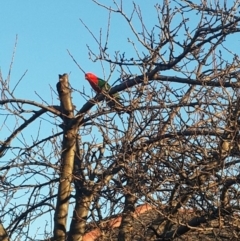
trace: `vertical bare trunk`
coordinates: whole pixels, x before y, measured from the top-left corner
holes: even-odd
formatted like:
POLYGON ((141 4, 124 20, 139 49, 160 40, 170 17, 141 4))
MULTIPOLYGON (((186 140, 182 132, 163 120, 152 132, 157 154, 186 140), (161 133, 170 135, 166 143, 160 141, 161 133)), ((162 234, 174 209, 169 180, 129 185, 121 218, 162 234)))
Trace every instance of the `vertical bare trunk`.
POLYGON ((54 232, 54 241, 66 241, 66 226, 70 195, 71 193, 71 187, 74 159, 76 147, 77 127, 75 126, 71 126, 70 122, 73 117, 73 106, 71 100, 71 92, 69 88, 68 78, 67 73, 63 75, 59 75, 59 81, 57 85, 57 89, 58 91, 62 109, 64 124, 64 132, 62 149, 61 164, 60 184, 59 185, 58 196, 55 214, 54 221, 55 221, 54 232))
MULTIPOLYGON (((134 207, 136 200, 136 195, 135 197, 134 193, 130 193, 132 188, 130 188, 131 189, 127 191, 130 192, 126 194, 125 197, 125 203, 124 208, 121 225, 120 225, 118 237, 118 241, 130 241, 132 240, 132 236, 131 234, 133 229, 132 224, 133 226, 133 214, 135 210, 135 207, 134 207)), ((132 179, 130 179, 128 183, 129 185, 129 187, 132 187, 134 184, 132 179)))
POLYGON ((88 214, 93 195, 93 187, 88 187, 90 186, 86 184, 85 176, 83 172, 84 167, 83 167, 82 163, 83 161, 80 149, 79 148, 80 145, 78 140, 77 139, 76 145, 76 149, 77 149, 75 157, 74 172, 74 176, 76 176, 75 183, 75 190, 76 192, 75 197, 76 201, 72 216, 73 216, 68 235, 68 240, 71 241, 82 241, 84 234, 85 234, 86 224, 88 214))
POLYGON ((0 241, 9 241, 9 238, 6 231, 1 223, 0 224, 0 241))
POLYGON ((86 193, 79 191, 76 192, 76 204, 73 213, 73 217, 70 229, 69 236, 69 241, 82 241, 83 236, 85 233, 87 216, 88 214, 90 205, 92 200, 92 196, 91 193, 86 190, 85 189, 86 193))

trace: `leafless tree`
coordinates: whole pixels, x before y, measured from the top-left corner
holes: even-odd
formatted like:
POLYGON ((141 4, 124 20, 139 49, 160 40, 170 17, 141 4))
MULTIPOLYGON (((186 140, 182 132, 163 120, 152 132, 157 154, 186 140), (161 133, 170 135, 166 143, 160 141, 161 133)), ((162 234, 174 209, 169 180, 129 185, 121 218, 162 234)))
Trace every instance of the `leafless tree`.
MULTIPOLYGON (((67 74, 60 75, 56 91, 52 90, 53 102, 60 101, 59 105, 47 104, 42 94, 42 102, 20 99, 14 94, 20 81, 10 84, 10 73, 5 80, 1 74, 1 132, 5 135, 0 144, 1 164, 0 168, 1 210, 0 240, 37 240, 35 239, 63 241, 91 240, 88 235, 94 231, 96 240, 186 240, 238 240, 240 236, 239 206, 240 194, 240 161, 239 128, 240 102, 239 93, 240 63, 238 54, 240 31, 239 0, 233 1, 228 5, 219 1, 163 1, 154 6, 156 16, 153 27, 146 25, 146 18, 136 3, 131 4, 125 1, 112 0, 111 7, 94 0, 97 8, 104 8, 109 14, 109 21, 105 30, 106 36, 104 41, 102 31, 100 38, 87 27, 87 23, 82 21, 88 32, 96 41, 99 52, 94 51, 92 46, 88 46, 89 56, 93 61, 102 64, 110 73, 107 79, 115 83, 109 92, 100 94, 91 99, 85 93, 78 90, 77 95, 87 100, 83 106, 76 106, 79 101, 71 99, 73 91, 67 74), (115 32, 110 20, 118 14, 131 31, 133 36, 123 36, 129 41, 125 49, 110 49, 110 36, 115 32), (110 98, 116 92, 121 92, 123 106, 121 110, 110 109, 106 104, 106 97, 110 98), (137 211, 142 205, 147 205, 149 216, 141 216, 137 211), (112 80, 111 75, 119 76, 118 81, 112 80), (126 14, 130 7, 133 13, 126 14)), ((74 58, 74 54, 68 53, 81 69, 81 65, 74 58)))

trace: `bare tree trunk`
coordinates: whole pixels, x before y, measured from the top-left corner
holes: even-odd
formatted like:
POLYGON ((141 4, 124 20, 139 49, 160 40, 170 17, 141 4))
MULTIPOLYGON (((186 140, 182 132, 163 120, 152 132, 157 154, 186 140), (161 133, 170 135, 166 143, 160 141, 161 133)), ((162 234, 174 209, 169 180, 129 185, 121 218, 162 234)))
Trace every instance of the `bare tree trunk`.
POLYGON ((9 241, 9 238, 6 231, 1 223, 0 224, 0 241, 9 241))
POLYGON ((87 214, 88 216, 89 209, 92 199, 92 195, 86 190, 87 193, 84 193, 76 190, 76 204, 74 210, 73 217, 70 228, 69 236, 69 240, 72 241, 82 241, 83 236, 85 233, 87 218, 87 214))
POLYGON ((58 91, 62 109, 64 124, 64 128, 65 128, 64 132, 62 149, 61 164, 61 171, 56 210, 54 219, 55 223, 54 230, 54 240, 59 241, 66 241, 66 226, 70 195, 71 193, 71 187, 74 159, 76 147, 77 126, 71 126, 70 123, 71 118, 73 118, 73 106, 71 100, 71 92, 69 88, 68 78, 67 73, 63 75, 59 75, 59 82, 57 85, 57 89, 58 91))
MULTIPOLYGON (((135 210, 134 206, 137 199, 133 192, 132 194, 131 191, 131 190, 127 190, 128 193, 126 194, 125 199, 125 205, 121 223, 118 236, 118 241, 131 241, 132 239, 131 231, 133 230, 133 214, 135 210)), ((132 188, 134 184, 132 179, 130 178, 129 182, 128 183, 130 187, 130 189, 132 189, 132 188)))
POLYGON ((87 218, 89 210, 93 195, 93 189, 87 185, 86 184, 85 177, 83 171, 84 167, 83 162, 83 158, 79 149, 80 144, 78 140, 77 139, 76 145, 77 151, 75 156, 74 173, 75 181, 74 179, 75 184, 75 188, 76 192, 75 197, 76 200, 75 205, 73 212, 73 216, 68 236, 68 240, 71 241, 82 241, 83 237, 85 233, 87 218))

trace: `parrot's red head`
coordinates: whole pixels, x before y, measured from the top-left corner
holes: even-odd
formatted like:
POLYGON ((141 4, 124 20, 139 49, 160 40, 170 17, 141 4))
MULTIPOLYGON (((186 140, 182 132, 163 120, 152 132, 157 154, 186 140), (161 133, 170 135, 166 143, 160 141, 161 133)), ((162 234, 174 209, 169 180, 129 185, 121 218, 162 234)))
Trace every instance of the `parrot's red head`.
POLYGON ((86 73, 85 75, 85 79, 89 81, 90 85, 91 84, 97 85, 98 83, 98 77, 92 73, 86 73))

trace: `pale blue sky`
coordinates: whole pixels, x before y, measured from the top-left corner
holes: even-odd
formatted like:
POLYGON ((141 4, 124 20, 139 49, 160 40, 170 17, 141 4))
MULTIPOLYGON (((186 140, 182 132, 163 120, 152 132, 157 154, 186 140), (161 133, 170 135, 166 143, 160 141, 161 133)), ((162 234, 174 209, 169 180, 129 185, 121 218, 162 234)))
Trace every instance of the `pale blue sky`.
MULTIPOLYGON (((65 1, 61 0, 49 1, 45 0, 39 1, 23 0, 20 2, 17 0, 3 1, 0 6, 0 68, 4 79, 7 78, 8 73, 16 38, 18 35, 17 46, 11 76, 10 86, 13 88, 27 69, 27 72, 23 79, 14 92, 16 98, 33 100, 39 102, 43 101, 38 97, 40 96, 49 104, 59 105, 58 96, 51 92, 50 85, 56 91, 56 84, 58 81, 58 74, 70 73, 70 82, 74 89, 82 90, 85 86, 85 91, 90 96, 94 96, 88 83, 84 78, 83 74, 72 60, 67 52, 67 48, 86 72, 93 72, 102 78, 103 72, 100 62, 93 63, 89 58, 87 44, 98 54, 98 46, 96 42, 83 25, 79 19, 81 18, 98 39, 101 28, 103 33, 103 40, 105 38, 109 15, 108 11, 98 6, 90 0, 77 0, 65 1)), ((113 14, 111 18, 111 24, 109 42, 109 50, 112 54, 116 51, 126 52, 129 57, 133 51, 131 46, 127 41, 128 36, 134 40, 137 46, 139 45, 133 36, 129 27, 119 14, 113 14)), ((145 24, 152 27, 156 24, 156 12, 154 9, 155 0, 150 3, 145 1, 137 0, 135 4, 140 4, 145 20, 145 24)), ((73 101, 78 111, 86 101, 77 93, 73 93, 73 101)), ((132 2, 127 1, 123 1, 124 10, 128 14, 132 11, 133 7, 132 2)), ((0 140, 3 140, 10 134, 10 130, 1 129, 0 140), (8 131, 8 135, 3 131, 8 131)), ((115 73, 114 79, 109 80, 113 84, 118 77, 118 73, 115 73)), ((25 130, 28 132, 35 128, 32 124, 25 130)), ((112 0, 103 0, 106 5, 112 4, 112 0)), ((107 75, 110 69, 105 68, 107 75)), ((137 23, 134 18, 134 23, 137 23)))
MULTIPOLYGON (((105 40, 109 15, 108 11, 98 6, 90 0, 76 0, 66 1, 60 0, 50 1, 44 0, 40 1, 22 0, 21 2, 17 0, 11 0, 9 1, 2 1, 0 8, 0 68, 4 79, 8 78, 7 77, 17 34, 18 38, 17 45, 11 76, 10 86, 13 88, 26 70, 28 70, 22 81, 17 87, 14 93, 16 98, 33 100, 39 102, 43 99, 50 105, 59 105, 59 101, 58 96, 52 93, 50 86, 56 91, 56 84, 58 81, 58 74, 70 73, 70 82, 74 89, 82 90, 85 86, 85 91, 90 96, 94 96, 88 83, 81 72, 68 54, 67 49, 71 52, 83 69, 87 72, 95 72, 98 76, 103 77, 103 70, 100 62, 93 63, 89 58, 87 44, 97 53, 99 53, 98 46, 95 40, 83 25, 79 19, 81 18, 88 27, 99 40, 99 33, 102 28, 103 40, 105 40)), ((138 48, 140 45, 132 34, 131 30, 124 19, 118 14, 112 14, 111 19, 110 34, 108 47, 108 51, 113 54, 116 51, 125 52, 127 56, 131 56, 135 54, 132 45, 128 43, 128 38, 134 41, 138 48)), ((140 5, 145 25, 150 29, 157 24, 157 16, 154 5, 158 0, 146 1, 138 0, 134 2, 140 5)), ((86 101, 77 92, 73 94, 73 101, 78 111, 86 101)), ((2 128, 0 132, 0 140, 5 140, 7 136, 11 133, 12 124, 10 119, 8 119, 9 128, 2 128)), ((129 16, 132 11, 134 5, 131 1, 123 0, 123 9, 129 16)), ((28 135, 37 128, 33 125, 29 125, 26 131, 28 135)), ((138 33, 141 30, 139 22, 133 17, 133 22, 136 27, 138 33)), ((110 83, 114 83, 119 76, 116 70, 110 83)), ((102 2, 109 6, 114 4, 112 0, 102 0, 102 2)), ((106 75, 109 75, 109 68, 105 67, 106 75)), ((43 134, 42 138, 46 137, 46 130, 43 134)), ((138 67, 133 70, 137 73, 138 67)), ((52 126, 46 123, 50 129, 52 126)), ((95 107, 90 111, 95 111, 95 107)))
MULTIPOLYGON (((2 1, 0 8, 0 67, 4 78, 7 77, 8 71, 16 36, 18 35, 17 49, 12 72, 12 85, 13 87, 25 71, 29 70, 16 91, 18 98, 26 98, 39 100, 34 93, 36 90, 40 96, 43 92, 46 98, 51 98, 49 85, 55 86, 58 80, 58 74, 67 73, 71 73, 70 80, 73 87, 77 89, 82 89, 83 85, 86 85, 86 90, 91 94, 90 89, 84 79, 83 73, 79 70, 67 53, 68 48, 86 72, 90 71, 102 76, 102 69, 100 63, 94 63, 88 59, 87 43, 98 54, 97 44, 89 33, 80 22, 80 17, 97 37, 99 36, 99 30, 103 28, 103 38, 104 40, 108 21, 108 12, 98 6, 90 0, 74 0, 68 1, 60 0, 50 1, 44 0, 40 1, 22 0, 21 2, 17 0, 11 0, 9 1, 2 1)), ((130 57, 132 48, 127 41, 128 36, 134 40, 136 40, 131 34, 130 28, 119 15, 114 14, 112 17, 109 46, 111 52, 117 51, 126 52, 130 57)), ((153 5, 158 2, 162 5, 162 1, 147 1, 137 0, 135 3, 140 5, 146 26, 150 29, 157 24, 157 15, 153 5)), ((132 1, 124 0, 123 5, 124 11, 129 14, 133 8, 132 1)), ((234 51, 237 51, 235 47, 239 43, 239 39, 228 40, 234 51)), ((193 25, 197 25, 196 15, 189 21, 193 25)), ((105 0, 101 1, 107 5, 112 4, 112 0, 105 0)), ((137 26, 137 20, 132 22, 137 26)), ((114 83, 115 79, 110 81, 114 83)))
MULTIPOLYGON (((108 13, 89 0, 83 0, 79 1, 75 0, 67 1, 60 0, 50 1, 45 0, 37 1, 24 0, 20 2, 16 0, 10 1, 2 1, 0 9, 0 17, 1 21, 0 30, 0 67, 4 78, 6 78, 17 33, 18 37, 17 49, 12 72, 12 84, 13 86, 27 69, 28 71, 17 91, 19 98, 35 98, 34 90, 40 93, 48 94, 49 84, 54 87, 58 79, 58 75, 66 72, 71 74, 70 80, 74 88, 81 88, 84 83, 83 75, 71 59, 66 50, 69 49, 74 56, 85 70, 102 74, 100 63, 92 63, 89 59, 86 44, 97 50, 97 44, 80 22, 80 17, 92 31, 98 36, 100 28, 106 31, 108 17, 108 13)), ((117 16, 113 18, 109 46, 111 46, 113 51, 117 50, 128 51, 126 44, 130 31, 129 27, 117 16)), ((152 1, 147 3, 141 4, 143 6, 142 11, 146 13, 146 22, 150 21, 148 18, 153 10, 153 3, 157 1, 152 1)), ((130 12, 132 8, 132 3, 128 0, 125 6, 126 12, 130 12)), ((107 4, 113 2, 108 0, 103 2, 107 4)), ((138 0, 137 3, 143 2, 138 0)))

